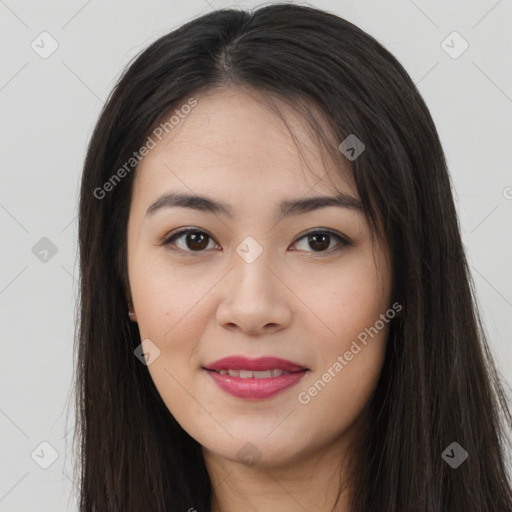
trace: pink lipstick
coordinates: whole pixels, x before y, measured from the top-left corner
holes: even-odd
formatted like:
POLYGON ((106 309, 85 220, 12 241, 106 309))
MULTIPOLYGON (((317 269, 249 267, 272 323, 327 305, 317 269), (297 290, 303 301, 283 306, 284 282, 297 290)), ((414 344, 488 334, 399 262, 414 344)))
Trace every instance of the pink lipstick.
POLYGON ((216 361, 203 367, 214 381, 223 391, 240 398, 257 400, 269 398, 298 383, 309 369, 297 363, 276 357, 266 356, 255 359, 250 359, 243 356, 229 356, 216 361))

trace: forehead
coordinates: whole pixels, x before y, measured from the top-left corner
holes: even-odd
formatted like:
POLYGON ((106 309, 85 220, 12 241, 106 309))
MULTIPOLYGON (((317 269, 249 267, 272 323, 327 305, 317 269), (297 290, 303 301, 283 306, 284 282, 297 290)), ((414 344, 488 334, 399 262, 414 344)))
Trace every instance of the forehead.
MULTIPOLYGON (((157 144, 138 165, 135 186, 140 191, 154 194, 156 187, 175 184, 181 188, 185 185, 193 189, 198 186, 222 193, 227 187, 271 194, 275 191, 304 194, 313 187, 319 192, 333 191, 332 182, 346 192, 355 193, 350 169, 343 164, 342 159, 335 163, 321 145, 306 120, 287 104, 272 96, 272 101, 278 108, 277 112, 271 109, 260 94, 244 88, 225 87, 207 91, 194 95, 198 104, 171 129, 163 134, 157 144)), ((173 111, 181 109, 178 103, 173 111)), ((325 134, 330 132, 325 124, 325 134)))

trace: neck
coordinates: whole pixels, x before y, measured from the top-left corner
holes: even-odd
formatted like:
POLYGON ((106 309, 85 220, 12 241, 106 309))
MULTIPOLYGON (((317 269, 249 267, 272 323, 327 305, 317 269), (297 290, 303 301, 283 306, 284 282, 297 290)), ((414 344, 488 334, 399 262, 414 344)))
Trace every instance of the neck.
POLYGON ((282 465, 259 462, 251 467, 236 460, 231 460, 220 456, 203 448, 206 466, 212 483, 212 501, 211 512, 275 512, 295 512, 300 509, 310 512, 350 512, 350 490, 347 465, 339 462, 344 459, 339 440, 312 455, 301 457, 282 465))

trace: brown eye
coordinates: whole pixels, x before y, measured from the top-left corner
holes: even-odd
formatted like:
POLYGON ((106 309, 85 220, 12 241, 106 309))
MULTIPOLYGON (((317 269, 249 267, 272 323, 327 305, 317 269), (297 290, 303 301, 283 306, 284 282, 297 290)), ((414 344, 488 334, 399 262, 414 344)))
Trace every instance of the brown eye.
POLYGON ((185 235, 185 242, 188 248, 195 250, 199 250, 204 249, 208 245, 207 240, 208 236, 203 233, 197 232, 190 232, 185 235))
POLYGON ((331 235, 322 233, 320 234, 314 234, 308 236, 308 242, 311 248, 315 251, 321 251, 326 249, 329 247, 331 239, 331 235))
POLYGON ((299 241, 305 239, 307 240, 307 247, 303 250, 310 248, 313 252, 322 253, 329 253, 341 250, 343 247, 351 245, 351 242, 343 237, 331 231, 315 231, 307 234, 299 239, 299 241), (339 247, 329 248, 333 239, 337 240, 339 247))
POLYGON ((190 252, 200 252, 208 246, 208 243, 211 238, 208 234, 201 230, 197 229, 192 229, 188 229, 182 230, 174 234, 169 238, 164 241, 164 245, 172 245, 176 240, 183 239, 182 247, 178 247, 177 251, 190 252))

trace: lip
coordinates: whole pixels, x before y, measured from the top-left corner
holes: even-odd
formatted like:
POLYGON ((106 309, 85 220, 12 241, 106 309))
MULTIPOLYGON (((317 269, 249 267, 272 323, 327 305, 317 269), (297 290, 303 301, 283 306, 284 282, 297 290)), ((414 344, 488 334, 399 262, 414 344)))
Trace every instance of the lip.
POLYGON ((203 368, 218 386, 225 392, 235 397, 252 400, 260 400, 270 398, 295 385, 305 376, 309 369, 297 363, 285 359, 268 356, 252 359, 242 356, 228 356, 207 365, 203 368), (262 371, 274 369, 284 370, 291 373, 275 377, 263 378, 245 378, 222 375, 216 372, 223 369, 262 371))
POLYGON ((218 371, 222 369, 250 370, 255 371, 262 371, 274 369, 278 369, 290 372, 300 372, 304 370, 309 370, 309 368, 288 360, 271 356, 264 356, 253 359, 242 356, 234 355, 232 356, 225 357, 208 364, 203 367, 207 370, 214 370, 218 371))
POLYGON ((212 370, 205 370, 206 372, 223 391, 235 397, 252 400, 260 400, 270 398, 290 387, 296 385, 306 374, 308 370, 298 371, 276 377, 262 378, 245 378, 235 377, 228 375, 222 375, 212 370))

